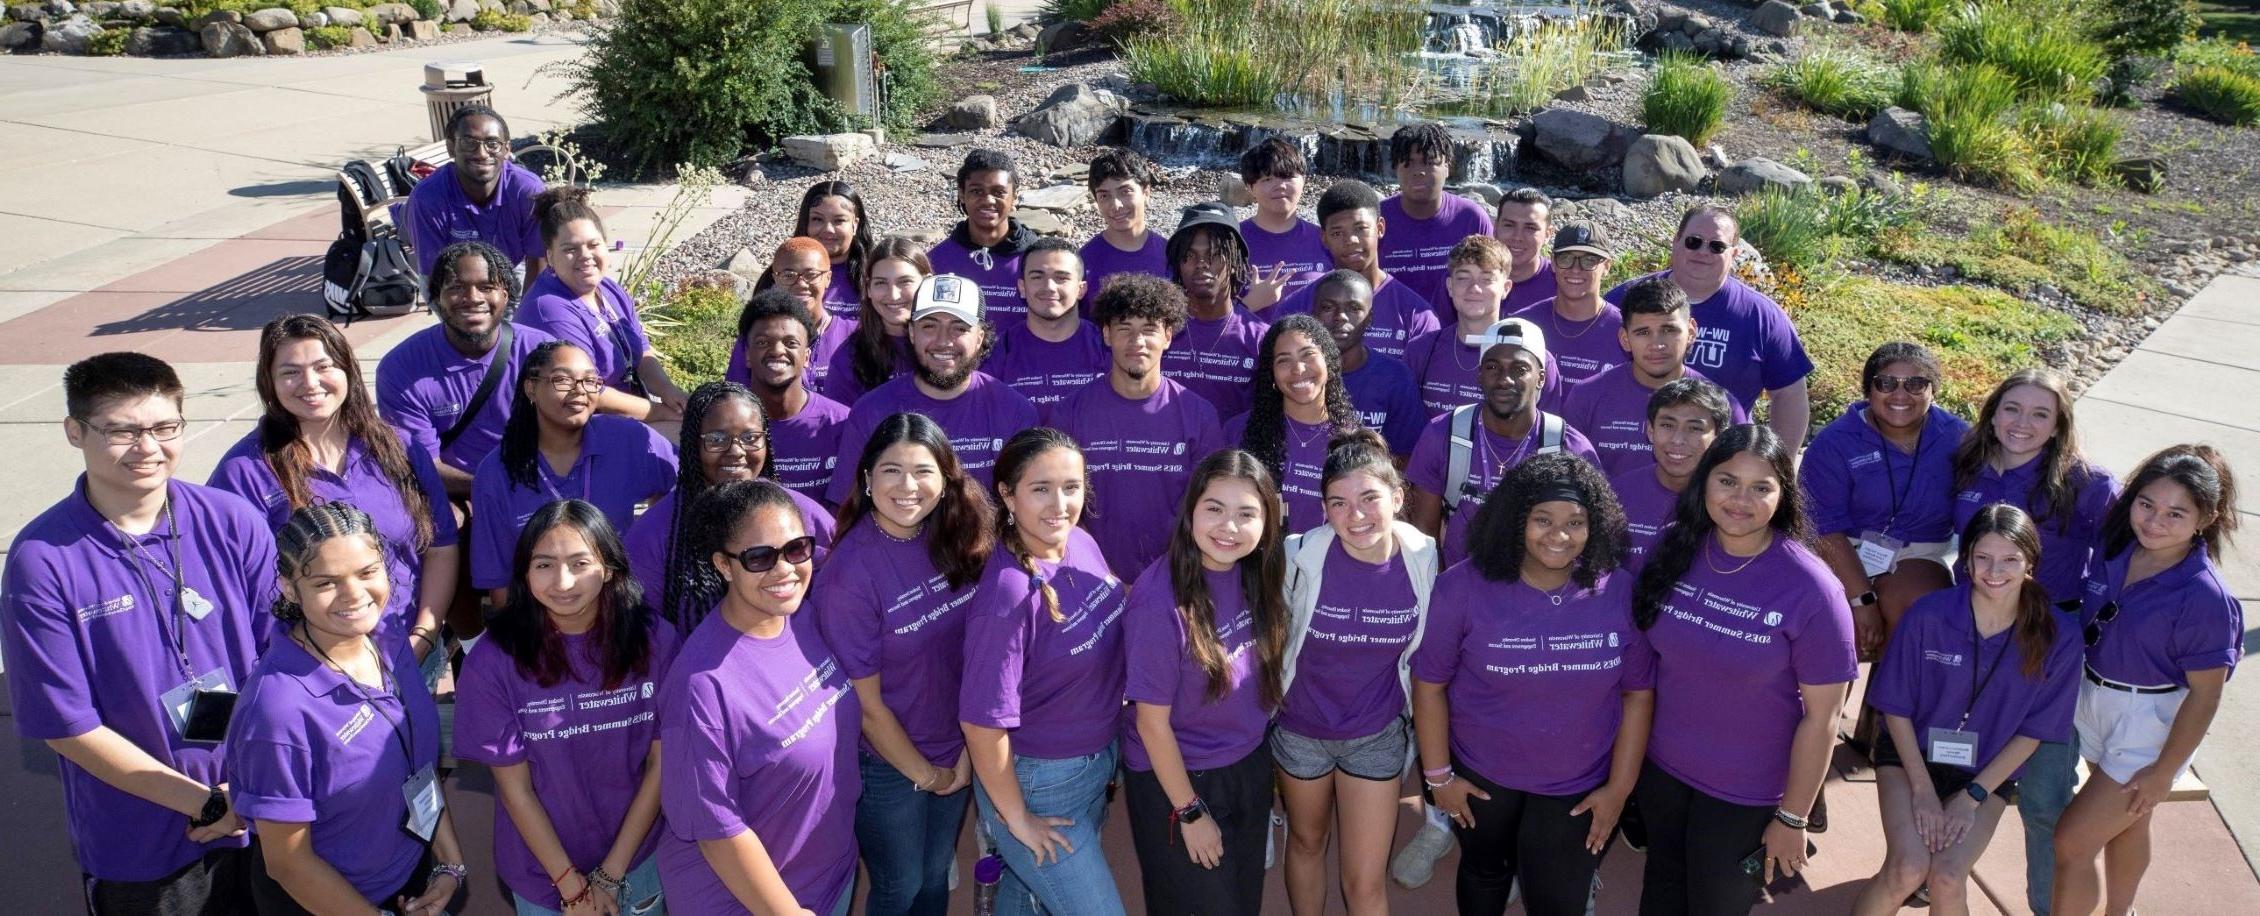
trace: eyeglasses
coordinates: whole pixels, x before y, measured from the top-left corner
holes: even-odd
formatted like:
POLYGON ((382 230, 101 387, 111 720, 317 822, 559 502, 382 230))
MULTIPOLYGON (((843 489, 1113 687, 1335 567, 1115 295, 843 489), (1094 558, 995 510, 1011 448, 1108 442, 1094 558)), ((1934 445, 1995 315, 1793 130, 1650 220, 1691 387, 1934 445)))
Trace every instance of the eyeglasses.
POLYGON ((776 546, 758 545, 745 549, 734 556, 744 570, 750 573, 764 573, 774 568, 780 560, 793 565, 811 562, 815 551, 814 537, 805 535, 776 546))
POLYGON ((2114 620, 2119 611, 2119 604, 2115 601, 2105 602, 2093 621, 2086 625, 2083 633, 2085 646, 2093 648, 2103 636, 2104 626, 2114 620))
POLYGON ((828 275, 830 271, 817 269, 805 270, 795 270, 779 268, 773 270, 773 274, 780 283, 813 283, 820 278, 828 275))
POLYGON ((496 138, 482 139, 464 137, 458 138, 455 142, 458 148, 467 151, 482 151, 499 156, 509 151, 509 140, 496 138))
POLYGON ((1597 268, 1606 262, 1607 258, 1599 255, 1587 253, 1573 253, 1568 255, 1558 256, 1552 259, 1556 267, 1577 270, 1589 270, 1597 268))
POLYGON ((1929 391, 1935 382, 1932 378, 1921 376, 1912 376, 1904 377, 1889 375, 1878 375, 1873 380, 1870 387, 1880 393, 1894 393, 1904 388, 1908 394, 1920 395, 1929 391))
POLYGON ((599 394, 605 386, 604 379, 592 376, 584 378, 557 377, 550 380, 550 387, 557 392, 570 394, 576 391, 587 394, 599 394))
POLYGON ((721 431, 705 432, 699 438, 703 450, 710 453, 726 453, 733 443, 749 453, 760 450, 764 447, 766 439, 764 432, 757 430, 747 430, 734 435, 721 431))
POLYGON ((115 447, 127 447, 137 444, 145 435, 158 442, 168 442, 178 439, 185 430, 185 420, 175 420, 144 427, 96 427, 83 418, 73 417, 81 426, 100 433, 108 445, 115 447))
POLYGON ((1690 235, 1683 238, 1683 246, 1690 251, 1699 251, 1707 248, 1712 254, 1723 254, 1734 246, 1720 240, 1705 239, 1698 236, 1690 235))

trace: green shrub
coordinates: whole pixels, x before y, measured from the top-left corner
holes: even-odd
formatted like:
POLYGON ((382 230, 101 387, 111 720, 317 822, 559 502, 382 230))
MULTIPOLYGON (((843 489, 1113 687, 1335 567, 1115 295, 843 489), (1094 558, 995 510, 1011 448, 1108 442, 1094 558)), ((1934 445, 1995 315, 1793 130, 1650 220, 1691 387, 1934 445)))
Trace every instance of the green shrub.
POLYGON ((1883 0, 1884 14, 1881 20, 1901 31, 1921 33, 1928 31, 1945 18, 1957 5, 1957 0, 1883 0))
POLYGON ((2082 306, 2113 314, 2135 314, 2157 293, 2157 285, 2116 249, 2084 230, 2048 224, 2032 207, 2012 206, 1981 222, 1964 238, 1952 237, 1925 226, 1911 226, 1879 236, 1871 251, 1885 260, 1914 266, 1953 267, 1964 277, 2002 287, 2020 295, 2030 295, 2042 285, 2054 286, 2082 306))
POLYGON ((1425 14, 1416 5, 1355 0, 1301 0, 1290 7, 1275 0, 1169 0, 1183 26, 1132 38, 1124 44, 1123 61, 1131 81, 1151 83, 1166 97, 1196 105, 1273 107, 1315 104, 1331 98, 1345 98, 1379 108, 1404 107, 1418 102, 1424 85, 1433 81, 1412 58, 1423 46, 1425 14))
POLYGON ((489 31, 522 32, 530 30, 532 26, 530 17, 526 15, 509 13, 499 9, 489 8, 482 8, 474 16, 470 23, 473 29, 484 32, 489 31))
POLYGON ((1628 44, 1624 31, 1612 20, 1595 17, 1541 20, 1537 26, 1519 31, 1501 51, 1499 59, 1506 62, 1478 69, 1466 102, 1458 108, 1462 113, 1492 117, 1524 115, 1550 104, 1559 93, 1582 82, 1607 66, 1609 53, 1621 50, 1628 44))
POLYGON ((2085 101, 2092 97, 2095 82, 2106 74, 2110 57, 2101 46, 2081 33, 2078 19, 2063 11, 2047 9, 2045 4, 1994 3, 1969 5, 1939 25, 1940 57, 1949 63, 1990 64, 2010 76, 2020 95, 2028 99, 2051 101, 2085 101))
POLYGON ((1045 0, 1040 9, 1041 15, 1044 19, 1061 22, 1088 22, 1096 18, 1113 4, 1113 0, 1045 0))
POLYGON ((996 35, 1004 32, 1003 13, 993 0, 983 3, 984 15, 984 23, 987 29, 987 34, 996 35))
POLYGON ((421 20, 441 20, 446 10, 446 6, 439 0, 406 0, 417 12, 421 20))
POLYGON ((1733 91, 1726 78, 1706 62, 1694 56, 1668 52, 1661 56, 1643 98, 1642 117, 1649 133, 1680 136, 1698 147, 1705 145, 1722 126, 1733 91))
POLYGON ((2234 125, 2246 126, 2260 124, 2260 79, 2223 67, 2207 66, 2194 68, 2176 78, 2172 91, 2175 100, 2182 105, 2211 119, 2234 125))
POLYGON ((1786 265, 1804 272, 1823 266, 1834 257, 1839 247, 1824 215, 1826 204, 1823 194, 1816 191, 1787 191, 1769 189, 1741 199, 1734 209, 1742 238, 1758 249, 1770 265, 1786 265))
POLYGON ((2006 73, 1989 65, 1953 66, 1921 61, 1904 67, 1896 103, 1925 115, 1933 157, 1957 178, 2025 192, 2037 187, 2041 176, 2033 164, 2031 148, 2011 120, 2017 106, 2017 85, 2006 73))
POLYGON ((2021 113, 2017 124, 2049 176, 2090 186, 2116 184, 2112 166, 2117 159, 2117 145, 2124 132, 2124 124, 2110 113, 2087 107, 2052 104, 2030 106, 2021 113))
POLYGON ((1809 355, 1818 367, 1809 381, 1815 427, 1839 415, 1847 404, 1861 396, 1860 369, 1869 352, 1882 343, 1897 340, 1922 342, 1938 356, 1942 370, 1937 403, 1949 410, 1969 417, 1997 380, 2011 371, 2038 363, 2038 345, 2066 340, 2080 329, 2071 317, 1994 289, 1961 285, 1929 286, 1895 283, 1871 276, 1828 275, 1810 276, 1788 271, 1767 289, 1795 321, 1809 355))
POLYGON ((2101 20, 2094 25, 2094 33, 2111 57, 2121 59, 2136 56, 2164 56, 2195 35, 2200 23, 2196 8, 2190 0, 2109 0, 2096 5, 2101 20))
POLYGON ((1894 87, 1891 73, 1861 53, 1837 48, 1818 48, 1773 69, 1765 77, 1765 82, 1816 110, 1844 119, 1865 120, 1890 103, 1894 87))
POLYGON ((317 49, 327 49, 347 46, 350 42, 352 27, 333 24, 306 30, 305 37, 310 47, 317 49))
POLYGON ((723 377, 736 336, 736 324, 743 305, 731 289, 689 285, 644 308, 640 316, 651 332, 653 348, 657 350, 671 378, 687 390, 723 377))
POLYGON ((86 54, 90 56, 118 56, 123 55, 130 36, 130 29, 113 27, 104 29, 89 37, 86 48, 86 54))
POLYGON ((2209 37, 2183 44, 2174 53, 2174 61, 2185 67, 2215 66, 2225 68, 2260 80, 2260 54, 2256 54, 2249 45, 2216 37, 2209 37))

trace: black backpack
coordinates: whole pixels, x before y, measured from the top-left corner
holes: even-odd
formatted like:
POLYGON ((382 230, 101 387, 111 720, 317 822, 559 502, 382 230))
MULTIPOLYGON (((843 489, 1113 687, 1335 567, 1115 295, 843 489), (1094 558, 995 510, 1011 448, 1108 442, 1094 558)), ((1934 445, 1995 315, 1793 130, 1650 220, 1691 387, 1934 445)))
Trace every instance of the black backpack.
POLYGON ((349 324, 360 316, 405 314, 423 305, 423 280, 408 242, 391 222, 386 208, 407 196, 416 181, 412 159, 403 153, 376 164, 363 159, 349 162, 338 171, 341 232, 325 254, 323 264, 323 296, 330 315, 349 324))

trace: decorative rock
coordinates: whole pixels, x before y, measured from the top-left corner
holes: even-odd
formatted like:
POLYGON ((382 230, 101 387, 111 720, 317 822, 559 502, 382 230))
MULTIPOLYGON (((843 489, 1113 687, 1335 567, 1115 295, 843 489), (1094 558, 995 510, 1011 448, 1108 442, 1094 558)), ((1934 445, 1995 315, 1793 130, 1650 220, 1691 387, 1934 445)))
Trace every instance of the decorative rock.
POLYGON ((1623 158, 1626 142, 1623 128, 1600 116, 1564 108, 1549 108, 1532 117, 1533 141, 1539 152, 1560 165, 1573 170, 1587 170, 1615 164, 1623 158))
POLYGON ((785 138, 783 142, 784 151, 794 162, 824 170, 835 170, 872 156, 877 149, 870 136, 861 133, 843 133, 839 134, 794 136, 785 138))
POLYGON ((302 29, 310 29, 319 28, 329 25, 330 21, 326 14, 320 11, 314 11, 298 17, 298 27, 302 29))
POLYGON ((349 33, 347 46, 351 48, 362 48, 373 47, 378 44, 377 38, 364 26, 354 26, 349 33))
POLYGON ((241 21, 254 32, 263 33, 280 29, 298 27, 298 17, 290 9, 277 7, 258 10, 248 14, 241 21))
POLYGON ((1015 217, 1020 223, 1038 234, 1050 236, 1066 236, 1070 230, 1068 224, 1058 216, 1048 211, 1038 210, 1023 210, 1016 212, 1015 217))
POLYGON ((1797 8, 1782 0, 1767 0, 1750 13, 1749 26, 1770 35, 1785 37, 1791 35, 1801 16, 1797 8))
POLYGON ((1868 191, 1887 198, 1896 198, 1904 195, 1904 189, 1895 179, 1879 172, 1871 171, 1859 178, 1859 184, 1868 191))
POLYGON ((455 0, 444 13, 444 21, 451 23, 466 22, 474 19, 481 6, 476 0, 455 0))
POLYGON ((913 139, 910 144, 916 147, 934 149, 941 149, 968 145, 972 140, 971 134, 962 133, 924 133, 913 139))
POLYGON ((1637 215, 1632 208, 1613 198, 1601 197, 1581 201, 1581 218, 1589 220, 1616 223, 1624 223, 1632 221, 1637 215))
POLYGON ((550 14, 536 11, 528 15, 528 22, 530 26, 537 26, 548 24, 551 20, 550 14))
POLYGON ((440 35, 439 23, 429 20, 416 20, 407 23, 407 37, 413 40, 422 41, 434 40, 440 35))
POLYGON ((1859 188, 1858 184, 1851 178, 1840 176, 1830 176, 1819 179, 1816 183, 1821 190, 1832 196, 1840 196, 1857 192, 1859 188))
POLYGON ((217 10, 205 14, 197 19, 193 24, 194 28, 201 30, 205 25, 217 22, 241 24, 244 15, 239 12, 230 10, 217 10))
POLYGON ((1555 95, 1556 100, 1566 102, 1586 102, 1591 100, 1592 96, 1587 86, 1580 84, 1565 89, 1555 95))
POLYGON ((119 4, 113 0, 96 0, 82 5, 79 10, 91 19, 100 20, 113 18, 119 4))
POLYGON ((1798 190, 1810 185, 1813 179, 1803 173, 1772 160, 1760 157, 1753 157, 1734 164, 1721 172, 1718 183, 1718 190, 1725 194, 1741 195, 1771 189, 1790 191, 1798 190))
POLYGON ((2130 188, 2147 193, 2154 193, 2162 189, 2168 174, 2168 165, 2163 157, 2134 157, 2119 160, 2112 165, 2112 172, 2130 188))
POLYGON ((167 26, 135 28, 129 36, 125 51, 130 55, 149 57, 174 56, 196 54, 202 50, 200 40, 196 33, 183 29, 167 26))
POLYGON ((1826 21, 1832 17, 1835 11, 1828 3, 1805 3, 1797 9, 1803 16, 1826 21))
POLYGON ((260 36, 267 55, 292 56, 303 54, 305 50, 304 30, 294 26, 265 33, 260 36))
POLYGON ((416 21, 420 18, 414 7, 404 3, 385 3, 364 8, 361 12, 366 18, 367 22, 379 26, 398 24, 416 21))
POLYGON ((1927 162, 1934 157, 1927 135, 1927 123, 1922 114, 1894 106, 1883 109, 1873 116, 1867 128, 1868 141, 1885 152, 1909 159, 1927 162))
POLYGON ((1634 140, 1627 150, 1623 165, 1623 182, 1626 193, 1638 197, 1652 197, 1673 191, 1690 192, 1697 190, 1707 171, 1699 155, 1688 141, 1678 136, 1649 134, 1634 140))
POLYGON ((76 54, 86 53, 90 40, 103 31, 102 27, 83 14, 74 14, 62 20, 48 22, 41 35, 41 47, 44 51, 76 54))
POLYGON ((1833 21, 1839 24, 1854 25, 1864 24, 1868 21, 1863 14, 1849 9, 1835 11, 1833 21))
POLYGON ((1238 174, 1229 172, 1219 172, 1217 197, 1227 205, 1235 207, 1252 206, 1255 202, 1252 192, 1238 174))
POLYGON ((1703 163, 1709 168, 1715 170, 1722 170, 1734 162, 1721 145, 1713 143, 1702 152, 1703 163))
POLYGON ((10 51, 35 44, 40 40, 40 27, 36 22, 10 21, 0 27, 0 51, 10 51))
POLYGON ((1043 28, 1036 37, 1036 45, 1050 52, 1058 52, 1078 47, 1086 41, 1089 33, 1087 28, 1078 22, 1067 21, 1055 23, 1043 28))
POLYGON ((255 34, 240 22, 220 21, 208 23, 199 30, 200 42, 206 54, 216 58, 228 58, 242 56, 258 56, 264 54, 264 48, 255 34))
POLYGON ((464 35, 475 34, 475 28, 467 22, 455 22, 447 25, 444 30, 444 34, 453 35, 464 35))
POLYGON ((1114 130, 1120 117, 1128 111, 1128 100, 1116 93, 1093 88, 1083 83, 1073 83, 1058 88, 1034 111, 1012 123, 1012 131, 1045 143, 1062 147, 1075 147, 1098 143, 1114 130))
POLYGON ((883 162, 890 170, 898 174, 905 173, 923 171, 931 167, 927 160, 903 153, 888 153, 884 158, 883 162))
POLYGON ((363 12, 359 10, 334 6, 323 8, 321 12, 327 17, 330 23, 348 27, 365 25, 365 18, 363 12))
POLYGON ((159 7, 154 10, 153 16, 157 24, 185 29, 187 25, 186 16, 176 7, 159 7))
POLYGON ((1060 213, 1076 213, 1091 205, 1090 194, 1082 187, 1071 184, 1064 184, 1023 191, 1018 195, 1018 208, 1044 210, 1060 213))
POLYGON ((49 18, 67 18, 78 11, 76 6, 69 0, 47 0, 39 6, 49 18))
POLYGON ((741 247, 738 251, 725 261, 720 267, 732 274, 757 282, 768 270, 761 258, 748 248, 741 247))
POLYGON ((396 24, 388 24, 383 26, 383 31, 377 34, 378 40, 382 43, 393 43, 403 40, 403 35, 400 26, 396 24))
POLYGON ((1468 199, 1482 206, 1488 211, 1495 212, 1503 195, 1498 187, 1488 184, 1469 184, 1448 189, 1453 193, 1468 199))
POLYGON ((946 123, 952 127, 962 129, 987 129, 1001 127, 1004 122, 993 96, 985 94, 975 94, 964 98, 952 105, 945 117, 946 123))
POLYGON ((551 0, 526 0, 527 6, 535 12, 546 13, 551 13, 555 12, 555 8, 551 0))
POLYGON ((45 12, 43 8, 35 4, 21 4, 8 7, 8 19, 19 22, 36 23, 45 18, 45 12))

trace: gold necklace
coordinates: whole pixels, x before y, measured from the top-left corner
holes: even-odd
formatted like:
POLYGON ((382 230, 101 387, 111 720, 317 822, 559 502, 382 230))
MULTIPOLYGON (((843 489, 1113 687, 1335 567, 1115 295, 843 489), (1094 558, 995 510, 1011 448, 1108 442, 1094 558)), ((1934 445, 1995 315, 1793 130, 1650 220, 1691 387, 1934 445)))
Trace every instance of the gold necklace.
POLYGON ((1765 546, 1757 553, 1744 560, 1742 564, 1731 569, 1721 569, 1714 560, 1712 554, 1717 542, 1715 537, 1706 541, 1705 550, 1705 557, 1706 563, 1714 573, 1725 575, 1732 575, 1740 572, 1747 568, 1765 554, 1771 543, 1770 537, 1765 546))

